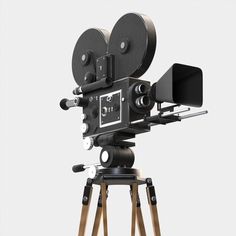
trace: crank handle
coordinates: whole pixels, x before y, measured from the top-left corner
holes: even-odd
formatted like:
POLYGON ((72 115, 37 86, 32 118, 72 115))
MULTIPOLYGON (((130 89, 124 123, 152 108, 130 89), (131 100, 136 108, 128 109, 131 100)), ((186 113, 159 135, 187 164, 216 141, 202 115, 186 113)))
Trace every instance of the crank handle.
POLYGON ((63 110, 67 110, 72 107, 78 107, 76 106, 85 107, 88 105, 88 99, 83 98, 81 97, 77 97, 77 98, 70 100, 65 98, 60 101, 60 106, 63 110))
POLYGON ((94 178, 97 176, 99 170, 99 166, 100 168, 101 164, 96 164, 90 165, 78 164, 80 165, 75 165, 72 167, 72 171, 75 173, 84 171, 84 170, 88 169, 88 172, 89 178, 93 179, 94 178))

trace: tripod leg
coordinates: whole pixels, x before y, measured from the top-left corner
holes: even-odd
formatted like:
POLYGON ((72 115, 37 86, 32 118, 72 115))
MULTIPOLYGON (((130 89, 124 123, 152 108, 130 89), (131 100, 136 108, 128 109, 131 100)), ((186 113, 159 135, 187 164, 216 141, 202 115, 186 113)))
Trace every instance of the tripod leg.
POLYGON ((157 209, 156 203, 157 204, 156 200, 155 189, 153 185, 152 186, 152 181, 149 177, 146 181, 147 183, 147 189, 146 187, 147 193, 148 201, 150 208, 152 220, 153 227, 154 233, 155 236, 161 236, 159 223, 157 209))
POLYGON ((86 227, 87 219, 90 203, 92 192, 92 181, 91 179, 87 179, 87 182, 85 188, 84 186, 84 191, 83 195, 82 204, 83 204, 81 214, 80 222, 78 236, 83 236, 85 235, 85 231, 86 227))
POLYGON ((137 207, 137 215, 138 227, 140 236, 146 236, 146 233, 144 224, 143 217, 140 205, 138 206, 137 207))
POLYGON ((100 192, 98 201, 97 206, 96 214, 95 218, 94 223, 92 234, 92 236, 97 236, 98 234, 98 232, 100 224, 101 217, 102 213, 102 205, 101 192, 100 192))
MULTIPOLYGON (((139 199, 139 194, 137 193, 137 218, 138 227, 140 236, 146 236, 146 232, 144 223, 143 218, 141 207, 140 198, 139 199)), ((130 194, 131 192, 131 199, 132 197, 132 186, 130 186, 131 188, 130 194)))
POLYGON ((108 236, 107 218, 107 214, 106 199, 106 189, 107 191, 106 185, 105 183, 101 183, 101 187, 102 199, 102 206, 103 222, 104 236, 108 236))
POLYGON ((137 211, 137 201, 138 189, 138 185, 137 183, 133 183, 132 186, 132 214, 131 229, 131 236, 135 236, 135 227, 136 223, 137 211))

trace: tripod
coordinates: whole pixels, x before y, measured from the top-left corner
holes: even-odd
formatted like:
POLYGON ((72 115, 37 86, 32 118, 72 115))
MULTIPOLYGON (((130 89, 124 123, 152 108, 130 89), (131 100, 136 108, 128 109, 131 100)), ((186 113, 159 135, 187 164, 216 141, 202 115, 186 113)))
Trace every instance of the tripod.
POLYGON ((150 208, 151 215, 154 234, 156 236, 160 236, 160 230, 157 210, 156 201, 155 189, 150 178, 143 179, 139 177, 139 172, 137 169, 116 167, 117 168, 111 168, 101 169, 95 179, 88 178, 85 186, 82 201, 82 208, 79 229, 78 236, 84 236, 86 227, 88 214, 92 195, 93 185, 100 185, 100 193, 98 199, 97 208, 92 232, 92 236, 97 236, 100 224, 101 218, 103 215, 103 228, 104 236, 108 236, 108 228, 107 207, 106 200, 108 196, 108 189, 109 185, 129 185, 132 203, 131 231, 131 236, 135 236, 135 232, 136 220, 137 220, 138 227, 140 236, 146 236, 146 232, 142 214, 141 207, 138 190, 139 185, 146 184, 146 188, 148 201, 150 208))

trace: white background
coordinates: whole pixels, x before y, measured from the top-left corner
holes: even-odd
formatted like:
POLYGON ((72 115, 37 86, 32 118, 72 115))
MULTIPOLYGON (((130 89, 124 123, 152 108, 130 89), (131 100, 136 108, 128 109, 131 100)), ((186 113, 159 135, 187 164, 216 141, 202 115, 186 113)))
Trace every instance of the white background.
MULTIPOLYGON (((85 173, 73 174, 70 166, 79 163, 92 163, 98 161, 99 149, 88 152, 83 150, 80 129, 80 109, 72 109, 67 112, 60 110, 58 103, 62 97, 72 97, 71 91, 76 85, 71 74, 71 57, 74 46, 80 34, 89 27, 100 27, 110 30, 118 19, 127 12, 140 12, 149 16, 155 24, 158 37, 158 45, 155 57, 150 68, 143 78, 155 82, 173 63, 178 62, 202 67, 204 74, 204 109, 210 110, 208 115, 168 125, 153 128, 151 133, 141 135, 136 138, 136 167, 141 168, 144 177, 152 176, 158 196, 160 223, 163 236, 236 235, 235 222, 236 213, 235 130, 236 77, 235 73, 236 43, 236 4, 234 0, 215 1, 200 0, 158 1, 154 0, 144 1, 131 0, 109 1, 63 1, 1 0, 0 5, 0 73, 1 124, 0 135, 1 141, 0 174, 0 236, 22 235, 26 236, 53 235, 76 235, 80 214, 83 186, 87 177, 85 173)), ((112 187, 108 199, 110 235, 115 236, 129 234, 131 212, 128 188, 112 187)), ((148 235, 152 235, 150 219, 143 188, 140 189, 148 235)), ((90 226, 94 216, 96 200, 94 196, 92 203, 90 218, 90 226)), ((96 187, 94 193, 99 193, 96 187)))

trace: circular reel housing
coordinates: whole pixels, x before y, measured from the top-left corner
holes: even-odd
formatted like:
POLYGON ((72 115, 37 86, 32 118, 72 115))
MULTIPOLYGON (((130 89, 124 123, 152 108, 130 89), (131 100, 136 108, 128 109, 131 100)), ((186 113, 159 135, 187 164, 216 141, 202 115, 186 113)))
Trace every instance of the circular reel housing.
POLYGON ((150 65, 154 56, 156 47, 156 35, 155 28, 151 20, 146 16, 139 14, 133 13, 129 13, 120 18, 113 28, 110 38, 108 46, 108 53, 114 55, 115 59, 114 66, 114 81, 126 77, 133 77, 137 78, 144 74, 150 65))
POLYGON ((76 44, 74 50, 72 58, 72 70, 74 78, 76 82, 79 86, 89 83, 94 82, 96 77, 96 60, 100 57, 106 54, 107 49, 107 45, 109 38, 109 32, 102 29, 98 29, 92 28, 87 30, 81 35, 76 44))

